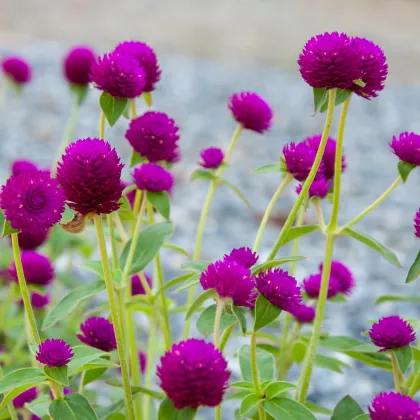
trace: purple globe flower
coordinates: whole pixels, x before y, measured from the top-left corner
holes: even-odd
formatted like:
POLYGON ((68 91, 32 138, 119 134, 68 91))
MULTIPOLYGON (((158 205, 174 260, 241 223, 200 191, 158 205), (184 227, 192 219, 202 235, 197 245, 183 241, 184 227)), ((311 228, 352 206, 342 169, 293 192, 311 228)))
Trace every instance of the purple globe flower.
POLYGON ((42 364, 46 365, 50 367, 58 367, 62 366, 67 365, 74 356, 73 352, 71 348, 64 340, 58 339, 48 339, 39 345, 38 350, 36 354, 36 359, 42 364))
MULTIPOLYGON (((140 276, 136 274, 131 277, 132 296, 139 295, 144 295, 145 293, 145 289, 144 289, 140 279, 140 276)), ((152 287, 152 278, 144 272, 144 276, 149 286, 152 287)))
POLYGON ((317 35, 308 41, 298 59, 298 63, 302 77, 312 88, 333 88, 348 89, 352 87, 354 81, 359 79, 363 76, 362 67, 362 60, 361 47, 345 34, 336 32, 327 33, 317 35))
POLYGON ((264 296, 271 304, 276 306, 285 311, 289 312, 297 308, 302 299, 300 289, 294 277, 290 276, 287 272, 278 268, 274 269, 270 269, 265 272, 260 272, 255 278, 255 285, 260 294, 264 296))
MULTIPOLYGON (((335 260, 336 261, 332 261, 330 274, 338 283, 338 289, 339 293, 342 293, 346 295, 350 295, 356 285, 355 280, 351 272, 344 264, 339 261, 335 260)), ((320 264, 319 268, 321 273, 322 273, 323 264, 320 264)))
POLYGON ((290 312, 296 319, 300 324, 308 323, 312 323, 315 318, 316 313, 314 308, 310 306, 304 304, 300 304, 290 312))
POLYGON ((246 129, 260 133, 260 134, 270 129, 273 118, 273 113, 271 108, 268 103, 257 94, 252 92, 242 92, 233 95, 230 99, 228 106, 233 115, 234 119, 246 129))
POLYGON ((104 91, 115 97, 130 98, 134 98, 142 94, 144 90, 146 82, 146 74, 143 68, 134 57, 124 54, 112 53, 110 54, 105 54, 92 63, 90 71, 90 80, 95 83, 95 87, 100 90, 104 91))
POLYGON ((392 392, 388 393, 382 393, 376 396, 369 407, 370 420, 420 420, 420 405, 408 396, 397 393, 392 392))
POLYGON ((414 221, 415 235, 416 237, 420 238, 420 207, 416 213, 414 221))
POLYGON ((30 64, 22 58, 15 56, 10 56, 3 59, 1 64, 4 74, 8 77, 14 82, 20 85, 26 84, 31 81, 32 75, 32 70, 30 64))
POLYGON ((147 362, 147 357, 145 353, 141 352, 140 351, 138 355, 139 357, 139 361, 141 373, 143 374, 146 372, 147 362))
POLYGON ((373 324, 369 331, 369 335, 374 345, 381 348, 381 351, 385 351, 409 345, 412 342, 416 339, 416 335, 412 327, 409 323, 395 314, 394 316, 382 317, 377 323, 373 324))
POLYGON ((125 136, 130 143, 134 150, 151 162, 168 161, 173 158, 178 147, 177 143, 179 139, 179 128, 175 125, 175 121, 167 116, 164 112, 148 111, 136 119, 132 120, 125 136))
POLYGON ((155 88, 155 84, 160 80, 161 72, 158 63, 156 53, 150 46, 145 43, 134 41, 129 41, 118 44, 115 50, 115 53, 124 54, 135 58, 143 69, 146 75, 146 81, 144 89, 144 92, 152 92, 155 88))
POLYGON ((25 404, 29 403, 36 399, 38 395, 37 389, 38 388, 34 387, 23 392, 13 399, 13 404, 15 408, 23 408, 25 404))
POLYGON ((394 154, 402 161, 418 166, 420 166, 420 135, 413 132, 402 132, 398 137, 394 136, 390 146, 393 150, 394 154))
POLYGON ((69 207, 84 215, 89 213, 102 214, 107 214, 117 210, 121 206, 118 202, 122 195, 121 172, 124 165, 120 163, 120 159, 115 149, 112 149, 110 143, 98 139, 85 138, 77 141, 69 145, 66 149, 65 153, 62 157, 62 162, 58 162, 57 174, 57 178, 63 188, 69 207))
POLYGON ((57 180, 51 178, 48 172, 44 171, 38 171, 34 172, 26 172, 19 175, 10 177, 2 188, 0 198, 0 206, 4 211, 6 219, 9 221, 12 228, 32 233, 45 232, 52 226, 61 220, 61 216, 64 210, 64 193, 57 180))
POLYGON ((134 169, 133 175, 133 179, 138 189, 153 192, 160 192, 167 191, 171 190, 174 181, 171 173, 160 165, 152 163, 144 163, 139 167, 134 169))
POLYGON ((85 344, 92 347, 108 352, 112 351, 117 349, 115 334, 113 324, 105 318, 97 317, 91 317, 79 326, 83 334, 77 334, 78 339, 85 344))
POLYGON ((92 65, 95 61, 96 56, 94 52, 90 47, 86 46, 75 46, 68 52, 64 58, 63 63, 63 71, 65 76, 69 83, 73 84, 82 85, 87 85, 90 81, 90 70, 92 65))
MULTIPOLYGON (((30 298, 32 307, 37 310, 40 310, 45 308, 50 302, 50 295, 48 294, 42 295, 36 292, 32 292, 30 298)), ((24 304, 23 300, 19 300, 21 301, 18 301, 18 305, 23 306, 24 304)))
POLYGON ((248 247, 242 247, 240 248, 236 248, 232 250, 229 254, 225 254, 224 257, 225 260, 228 259, 237 263, 245 268, 249 269, 256 264, 259 258, 258 254, 252 251, 252 249, 248 247))
POLYGON ((199 165, 205 168, 210 169, 216 169, 223 163, 224 155, 222 149, 214 147, 210 147, 210 148, 205 149, 200 152, 200 156, 202 160, 199 163, 199 165))
MULTIPOLYGON (((312 274, 305 278, 302 285, 307 295, 312 298, 317 299, 319 296, 321 286, 322 274, 312 274)), ((327 298, 332 298, 336 296, 339 292, 340 288, 338 281, 334 277, 330 276, 328 289, 327 298)))
MULTIPOLYGON (((331 181, 326 180, 325 178, 322 178, 318 181, 316 181, 312 183, 309 189, 309 196, 310 198, 315 197, 319 197, 317 198, 323 199, 327 196, 331 186, 331 181)), ((303 185, 299 184, 296 188, 296 193, 299 194, 301 193, 303 185)))
POLYGON ((241 265, 229 259, 218 261, 209 265, 207 269, 200 275, 200 283, 204 290, 215 289, 220 298, 230 298, 236 306, 254 307, 256 298, 253 281, 250 275, 250 271, 241 265))
POLYGON ((12 175, 15 176, 19 175, 24 172, 34 172, 38 171, 38 167, 37 166, 34 162, 27 160, 17 160, 12 163, 11 170, 12 175))
POLYGON ((34 250, 42 245, 47 239, 49 234, 49 230, 44 231, 32 232, 21 231, 18 235, 18 240, 19 246, 21 250, 34 250))
POLYGON ((222 402, 223 396, 227 388, 230 372, 227 368, 227 363, 220 351, 214 347, 212 343, 207 343, 203 340, 193 339, 189 339, 173 345, 171 350, 167 352, 160 360, 160 364, 157 368, 157 375, 160 381, 160 386, 177 409, 182 409, 186 407, 193 407, 206 406, 213 407, 217 406, 222 402))
MULTIPOLYGON (((46 256, 34 251, 23 251, 21 254, 21 260, 26 282, 30 284, 41 286, 46 286, 53 280, 55 272, 50 260, 46 256)), ((18 278, 15 264, 14 261, 9 269, 9 273, 14 281, 18 282, 18 278)))

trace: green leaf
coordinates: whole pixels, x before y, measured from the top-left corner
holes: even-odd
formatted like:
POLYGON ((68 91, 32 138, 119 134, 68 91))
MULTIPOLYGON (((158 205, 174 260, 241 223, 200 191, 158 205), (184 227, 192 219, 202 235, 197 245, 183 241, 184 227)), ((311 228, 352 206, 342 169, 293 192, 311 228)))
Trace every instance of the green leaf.
POLYGON ((49 408, 49 413, 54 420, 99 420, 93 409, 88 401, 85 397, 81 395, 76 393, 65 395, 64 399, 58 400, 53 400, 49 408))
POLYGON ((181 286, 176 289, 171 293, 175 294, 180 293, 180 292, 198 284, 199 284, 200 280, 200 275, 198 274, 196 275, 194 275, 181 286))
POLYGON ((132 211, 131 206, 128 199, 124 194, 119 201, 120 205, 120 207, 117 212, 120 217, 121 220, 126 221, 131 221, 135 220, 135 217, 132 211))
POLYGON ((192 174, 190 179, 191 181, 200 180, 212 180, 210 181, 218 180, 218 178, 212 171, 208 170, 200 169, 196 169, 192 174))
POLYGON ((254 330, 257 331, 262 328, 266 326, 275 320, 279 316, 281 312, 280 308, 276 306, 271 304, 263 295, 259 295, 256 301, 255 308, 255 313, 254 330))
MULTIPOLYGON (((262 382, 273 379, 275 370, 275 364, 273 355, 257 347, 256 356, 259 373, 260 378, 262 382)), ((243 379, 246 381, 252 382, 251 355, 250 346, 246 344, 239 349, 238 355, 240 367, 243 379)))
POLYGON ((37 368, 25 368, 23 369, 19 369, 11 372, 0 379, 0 394, 3 394, 18 387, 29 385, 36 385, 41 383, 47 379, 46 375, 44 373, 41 369, 37 368))
POLYGON ((181 247, 177 245, 167 242, 163 244, 163 248, 172 250, 178 253, 187 257, 187 258, 191 258, 191 257, 190 253, 181 247))
POLYGON ((217 295, 216 291, 213 289, 208 289, 198 296, 188 309, 185 318, 187 320, 190 318, 197 308, 201 306, 202 304, 208 300, 216 297, 217 295))
POLYGON ((85 100, 89 91, 89 86, 88 84, 84 85, 76 84, 70 84, 70 89, 77 99, 77 104, 80 106, 85 100))
POLYGON ((42 327, 43 331, 49 329, 62 319, 69 316, 69 315, 77 306, 81 302, 96 295, 105 290, 105 285, 104 281, 98 281, 98 282, 87 284, 75 289, 65 296, 61 298, 55 307, 49 312, 44 320, 42 327))
POLYGON ((263 393, 266 395, 267 399, 271 399, 279 395, 287 392, 296 388, 296 385, 295 385, 291 383, 282 381, 277 381, 279 382, 274 382, 270 383, 267 387, 263 388, 263 393))
POLYGON ((266 412, 272 416, 276 420, 316 420, 316 418, 307 407, 297 402, 287 398, 280 397, 276 397, 263 403, 264 408, 266 412))
POLYGON ((160 405, 158 415, 158 420, 193 420, 195 417, 197 409, 189 407, 185 408, 181 410, 176 409, 174 405, 171 400, 165 398, 160 405))
POLYGON ((353 83, 360 87, 362 87, 362 88, 366 86, 366 85, 365 81, 364 83, 362 79, 356 79, 358 80, 354 80, 353 83))
POLYGON ((139 164, 146 162, 148 160, 144 157, 142 155, 141 157, 139 153, 133 150, 130 160, 130 167, 133 167, 139 164))
POLYGON ((305 405, 308 409, 314 413, 324 414, 327 415, 331 415, 332 413, 332 411, 324 407, 320 406, 319 405, 309 401, 308 400, 305 404, 305 405))
POLYGON ((126 416, 125 418, 124 414, 120 413, 115 413, 113 414, 112 414, 105 419, 108 420, 126 420, 126 416))
POLYGON ((2 237, 5 237, 13 233, 19 233, 20 231, 16 229, 13 229, 10 224, 10 221, 6 220, 4 220, 3 226, 3 230, 2 237))
POLYGON ((100 277, 102 278, 104 277, 103 270, 102 262, 99 260, 89 260, 80 265, 80 268, 83 268, 96 274, 100 277))
POLYGON ((328 92, 327 88, 313 88, 314 106, 314 116, 318 113, 325 102, 328 102, 328 92))
POLYGON ((96 369, 86 370, 83 378, 83 384, 84 386, 100 378, 107 370, 107 368, 98 368, 96 369))
POLYGON ((147 194, 147 198, 148 200, 153 206, 165 219, 169 220, 170 218, 170 199, 168 194, 166 191, 162 192, 152 192, 148 191, 147 194))
POLYGON ((370 415, 368 414, 362 414, 358 416, 353 418, 352 420, 370 420, 370 415))
POLYGON ((305 358, 307 347, 307 345, 301 341, 296 341, 298 342, 295 342, 292 348, 292 357, 294 362, 299 364, 302 363, 305 358))
POLYGON ((103 92, 99 99, 101 110, 103 111, 108 122, 111 127, 116 123, 122 114, 127 104, 128 100, 127 98, 119 98, 111 96, 108 92, 103 92))
POLYGON ((94 360, 101 358, 103 356, 109 354, 89 346, 80 345, 72 348, 74 355, 69 364, 68 363, 69 374, 71 375, 83 370, 83 367, 88 364, 94 360))
POLYGON ((295 239, 315 231, 320 229, 318 225, 303 225, 305 226, 294 227, 290 228, 290 229, 285 237, 282 242, 281 245, 282 246, 291 241, 295 239))
POLYGON ((264 401, 258 395, 254 394, 249 394, 241 401, 240 410, 240 414, 241 416, 245 416, 252 410, 257 407, 260 402, 264 401))
POLYGON ((251 171, 251 174, 274 173, 282 172, 281 166, 278 164, 265 164, 267 165, 263 165, 251 171))
POLYGON ((329 299, 328 300, 333 303, 347 303, 347 299, 345 295, 341 293, 338 293, 337 295, 329 299))
POLYGON ((186 281, 195 275, 193 274, 195 273, 188 273, 176 277, 170 280, 164 284, 161 288, 156 291, 155 296, 155 297, 162 293, 164 291, 170 288, 186 281))
POLYGON ((408 178, 408 177, 412 170, 416 168, 416 165, 400 160, 398 163, 398 171, 404 183, 408 178))
POLYGON ((60 384, 65 386, 69 386, 68 375, 68 367, 69 366, 65 365, 64 366, 56 367, 44 366, 44 371, 47 376, 54 381, 60 384))
POLYGON ((392 350, 397 360, 398 365, 403 375, 404 375, 411 363, 413 355, 412 356, 412 351, 410 346, 403 346, 405 347, 396 348, 392 350))
POLYGON ((243 334, 244 335, 246 334, 247 328, 247 323, 244 311, 245 310, 241 307, 236 306, 232 304, 231 309, 233 314, 236 318, 243 334))
POLYGON ((154 390, 146 387, 140 386, 132 386, 131 388, 132 392, 137 394, 138 393, 147 395, 153 398, 158 400, 162 400, 165 398, 165 394, 163 392, 154 390))
POLYGON ((144 92, 143 91, 142 96, 148 108, 151 108, 152 106, 153 101, 152 100, 152 96, 151 92, 144 92))
POLYGON ((205 261, 189 261, 184 263, 180 266, 183 271, 190 271, 198 273, 205 271, 208 267, 210 263, 211 262, 205 261))
MULTIPOLYGON (((0 407, 0 411, 4 409, 13 399, 25 391, 33 387, 34 385, 32 384, 30 385, 25 385, 15 388, 7 393, 5 393, 2 400, 1 399, 0 407)), ((7 419, 9 418, 8 416, 7 419)))
POLYGON ((414 281, 419 277, 420 273, 420 251, 419 251, 414 262, 410 268, 408 272, 407 277, 405 283, 410 283, 414 281))
POLYGON ((246 205, 247 207, 251 208, 252 206, 250 202, 238 187, 235 186, 226 180, 222 179, 221 178, 220 182, 225 185, 229 187, 246 205))
POLYGON ((232 388, 235 388, 249 390, 254 390, 254 386, 252 382, 244 381, 240 381, 230 384, 231 389, 232 388))
MULTIPOLYGON (((109 360, 105 358, 98 358, 86 364, 81 368, 77 371, 97 370, 99 368, 106 368, 104 369, 113 368, 119 368, 120 366, 109 360)), ((75 373, 74 371, 73 374, 75 373)))
POLYGON ((306 259, 306 257, 298 256, 288 256, 290 257, 286 257, 279 259, 271 260, 254 266, 252 269, 252 275, 254 275, 260 272, 261 271, 265 271, 269 269, 270 268, 275 267, 291 262, 298 261, 306 259))
MULTIPOLYGON (((158 253, 163 244, 173 233, 173 224, 169 222, 154 224, 145 228, 139 235, 136 248, 134 252, 133 263, 129 270, 129 274, 132 275, 144 269, 154 258, 158 253)), ((120 258, 120 267, 124 267, 126 262, 131 244, 131 238, 125 246, 120 258)))
POLYGON ((353 420, 357 416, 364 413, 363 411, 353 398, 347 395, 340 401, 334 409, 333 414, 330 420, 353 420))
POLYGON ((41 418, 45 418, 49 415, 48 410, 49 406, 51 402, 51 399, 49 395, 43 395, 41 396, 30 403, 26 404, 26 408, 33 414, 41 418))
POLYGON ((340 360, 333 357, 322 354, 317 354, 316 357, 315 364, 320 367, 328 369, 337 373, 343 374, 342 368, 347 368, 351 369, 353 367, 352 366, 340 360))
POLYGON ((384 246, 374 239, 369 236, 356 231, 352 229, 347 228, 343 230, 344 234, 351 237, 367 245, 378 252, 388 261, 393 265, 400 268, 402 267, 396 255, 390 250, 384 246))
MULTIPOLYGON (((197 320, 196 326, 198 331, 204 336, 207 337, 211 335, 214 331, 214 323, 216 311, 216 305, 211 305, 202 312, 197 320)), ((221 331, 225 329, 233 324, 237 321, 235 316, 227 313, 223 313, 221 318, 220 327, 221 331)))
POLYGON ((420 296, 408 295, 384 295, 377 299, 375 303, 377 305, 387 302, 405 302, 416 303, 420 303, 420 296))
MULTIPOLYGON (((347 90, 337 89, 336 97, 335 102, 335 106, 337 106, 343 103, 344 102, 351 96, 352 92, 353 91, 347 90)), ((321 108, 320 112, 322 113, 326 111, 327 111, 328 105, 328 101, 326 101, 321 108)))

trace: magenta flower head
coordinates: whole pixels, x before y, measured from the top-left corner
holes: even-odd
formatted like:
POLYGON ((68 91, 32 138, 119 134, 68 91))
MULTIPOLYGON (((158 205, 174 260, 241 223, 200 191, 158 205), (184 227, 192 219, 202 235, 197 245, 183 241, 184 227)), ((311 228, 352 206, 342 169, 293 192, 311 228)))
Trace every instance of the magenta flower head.
POLYGON ((65 76, 69 83, 73 84, 82 85, 87 85, 90 81, 90 70, 92 65, 95 61, 96 56, 94 52, 90 47, 86 46, 75 46, 68 52, 64 58, 63 63, 63 71, 65 76))
POLYGON ((0 206, 4 211, 6 219, 10 221, 12 228, 25 231, 31 233, 36 233, 40 231, 45 231, 61 220, 61 216, 64 210, 64 201, 65 199, 63 190, 56 179, 52 179, 47 171, 37 171, 35 172, 26 172, 19 175, 10 177, 2 188, 0 196, 0 206))
POLYGON ((382 317, 377 323, 373 324, 369 331, 369 335, 374 345, 381 348, 380 351, 385 351, 409 345, 412 342, 416 339, 416 335, 412 327, 409 323, 395 314, 394 316, 382 317))
POLYGON ((292 310, 290 312, 296 319, 300 324, 309 323, 313 322, 315 318, 316 313, 314 308, 310 306, 304 304, 300 304, 292 310))
POLYGON ((370 420, 420 420, 420 405, 407 395, 403 395, 398 393, 391 392, 389 393, 382 393, 376 396, 369 407, 370 420))
POLYGON ((152 163, 145 163, 138 167, 134 169, 133 175, 133 179, 138 189, 153 192, 160 192, 167 191, 171 190, 174 181, 171 173, 160 165, 152 163))
POLYGON ((398 137, 394 136, 390 146, 393 150, 394 154, 402 161, 418 166, 420 166, 420 135, 413 132, 402 132, 398 137))
POLYGON ((145 82, 144 92, 150 92, 155 89, 155 85, 160 79, 161 71, 158 64, 156 53, 150 46, 145 43, 134 41, 119 43, 115 49, 115 53, 127 55, 135 58, 143 69, 146 75, 146 84, 145 82))
MULTIPOLYGON (((21 259, 26 282, 34 285, 45 286, 49 284, 54 279, 54 269, 50 261, 46 256, 34 251, 23 251, 21 254, 21 259)), ((15 264, 14 261, 9 269, 9 273, 13 279, 17 282, 18 278, 15 264)))
MULTIPOLYGON (((353 275, 349 269, 345 265, 339 261, 334 260, 336 261, 332 261, 331 267, 330 274, 338 283, 338 292, 346 295, 350 295, 356 284, 353 275)), ((319 269, 322 274, 323 264, 320 264, 319 269)))
POLYGON ((206 149, 205 149, 200 152, 201 162, 200 160, 199 165, 207 169, 217 169, 222 163, 224 158, 224 154, 221 148, 211 147, 206 149))
POLYGON ((21 58, 16 56, 10 56, 2 59, 2 69, 4 74, 8 77, 15 83, 21 85, 28 83, 32 77, 32 71, 31 67, 28 62, 21 58))
POLYGON ((115 53, 105 54, 92 63, 90 71, 90 80, 95 83, 95 87, 100 90, 107 92, 113 97, 130 98, 135 98, 143 93, 146 82, 146 75, 143 68, 134 57, 124 54, 115 53))
POLYGON ((58 162, 57 174, 57 178, 63 188, 69 207, 84 215, 89 213, 102 214, 107 214, 119 209, 120 204, 118 202, 122 195, 121 172, 124 165, 120 163, 120 159, 115 149, 112 149, 110 143, 98 139, 85 138, 77 141, 71 144, 66 148, 65 153, 62 157, 62 162, 58 162))
POLYGON ((334 32, 330 33, 326 33, 317 35, 308 41, 298 59, 298 63, 302 77, 312 88, 333 88, 348 89, 353 86, 353 82, 362 77, 362 55, 360 51, 360 46, 353 42, 353 40, 343 33, 334 32))
POLYGON ((268 103, 257 94, 252 92, 241 92, 231 96, 228 106, 232 113, 235 120, 246 129, 260 133, 260 134, 270 129, 273 118, 273 113, 271 108, 268 103))
POLYGON ((270 269, 265 272, 260 272, 255 278, 255 285, 260 294, 264 296, 272 305, 276 306, 285 311, 291 311, 297 308, 302 299, 300 289, 294 277, 290 276, 287 272, 278 268, 274 269, 270 269))
POLYGON ((175 125, 175 121, 167 116, 164 112, 149 111, 131 121, 125 136, 130 143, 134 150, 151 162, 168 161, 173 158, 178 147, 177 143, 179 139, 179 128, 175 125))
POLYGON ((209 265, 207 269, 200 275, 200 283, 204 290, 215 289, 219 297, 223 299, 231 299, 236 306, 254 307, 256 298, 253 281, 250 276, 250 271, 241 265, 229 259, 218 261, 209 265))
POLYGON ((206 406, 213 407, 217 406, 222 402, 223 396, 228 385, 228 381, 231 373, 227 368, 227 363, 222 354, 213 344, 207 343, 203 340, 193 339, 189 339, 173 345, 171 350, 167 352, 160 360, 160 364, 157 368, 157 375, 160 381, 160 386, 177 409, 182 409, 186 407, 193 407, 206 406))
POLYGON ((140 369, 142 374, 144 374, 146 372, 147 362, 147 357, 145 353, 141 352, 140 351, 138 355, 139 359, 140 369))
MULTIPOLYGON (((325 178, 322 178, 318 181, 316 181, 312 183, 309 189, 309 196, 310 198, 315 197, 319 197, 317 198, 323 199, 327 196, 329 191, 332 184, 331 181, 326 180, 325 178)), ((302 184, 299 184, 296 188, 296 194, 300 194, 302 190, 302 184)))
MULTIPOLYGON (((317 299, 319 296, 321 285, 322 276, 319 272, 319 274, 314 274, 310 275, 304 279, 302 285, 307 295, 311 298, 317 299)), ((336 296, 340 291, 339 283, 334 277, 330 276, 328 290, 327 298, 332 298, 336 296)))
POLYGON ((229 254, 225 254, 224 257, 225 260, 229 259, 229 260, 233 261, 246 268, 249 269, 256 264, 259 258, 258 254, 252 251, 252 249, 248 247, 243 247, 239 248, 234 248, 229 254))
POLYGON ((22 231, 18 234, 18 238, 19 246, 21 250, 34 250, 42 245, 46 241, 49 234, 49 230, 44 230, 46 231, 30 232, 22 231))
POLYGON ((19 175, 24 172, 34 172, 38 171, 38 167, 37 166, 34 162, 27 160, 17 160, 12 163, 11 170, 13 176, 15 176, 19 175))
MULTIPOLYGON (((136 274, 131 277, 132 296, 139 295, 143 295, 146 293, 141 282, 139 275, 136 274)), ((152 278, 144 272, 144 276, 149 286, 152 287, 152 278)))
POLYGON ((64 340, 58 339, 48 339, 39 345, 38 350, 36 354, 36 359, 42 364, 46 365, 50 367, 58 367, 62 366, 67 365, 74 356, 73 352, 71 348, 64 340))
POLYGON ((415 235, 418 238, 420 238, 420 208, 419 208, 416 213, 414 221, 415 235))
POLYGON ((78 339, 85 344, 92 347, 108 352, 112 351, 117 349, 115 334, 113 324, 105 318, 97 317, 91 317, 81 324, 80 327, 82 334, 77 334, 78 339))
POLYGON ((36 399, 38 395, 37 389, 38 388, 34 387, 23 392, 13 399, 13 404, 15 408, 23 408, 25 404, 29 403, 36 399))
MULTIPOLYGON (((50 302, 50 298, 49 294, 42 295, 36 292, 33 292, 30 297, 31 303, 33 308, 37 310, 40 310, 45 308, 50 302)), ((17 303, 21 306, 25 303, 21 300, 17 303)))

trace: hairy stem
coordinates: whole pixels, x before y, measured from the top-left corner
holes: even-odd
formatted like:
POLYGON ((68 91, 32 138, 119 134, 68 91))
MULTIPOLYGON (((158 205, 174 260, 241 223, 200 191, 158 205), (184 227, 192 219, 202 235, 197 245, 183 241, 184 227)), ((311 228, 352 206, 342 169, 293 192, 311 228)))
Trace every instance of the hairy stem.
POLYGON ((401 372, 395 355, 394 352, 391 352, 392 368, 394 379, 395 386, 395 390, 397 393, 401 393, 401 372))
MULTIPOLYGON (((152 385, 152 377, 154 369, 154 360, 153 355, 156 349, 156 336, 157 332, 156 325, 156 321, 154 317, 150 315, 149 320, 149 338, 148 343, 147 362, 146 371, 145 386, 150 389, 152 385)), ((144 413, 144 419, 150 419, 150 405, 151 401, 149 396, 145 395, 143 403, 144 413)))
POLYGON ((251 353, 251 364, 253 381, 255 392, 258 396, 261 396, 262 394, 260 383, 258 367, 257 362, 256 351, 257 353, 257 338, 256 331, 254 330, 252 331, 250 347, 251 353))

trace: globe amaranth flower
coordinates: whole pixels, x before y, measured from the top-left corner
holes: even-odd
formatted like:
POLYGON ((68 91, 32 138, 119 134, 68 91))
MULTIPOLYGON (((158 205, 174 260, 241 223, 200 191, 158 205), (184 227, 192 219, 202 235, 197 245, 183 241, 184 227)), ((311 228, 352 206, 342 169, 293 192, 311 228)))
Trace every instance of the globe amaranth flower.
POLYGON ((188 339, 172 346, 171 350, 167 352, 160 360, 160 364, 157 368, 157 375, 160 381, 160 386, 177 409, 182 409, 186 407, 193 407, 206 406, 213 407, 217 406, 222 402, 223 396, 227 388, 229 378, 231 373, 227 368, 227 363, 222 354, 213 344, 207 343, 203 340, 193 339, 188 339))
POLYGON ((115 53, 124 54, 135 58, 144 70, 146 77, 146 82, 144 88, 144 92, 152 92, 155 88, 155 84, 160 80, 161 72, 155 51, 150 46, 145 43, 136 41, 129 41, 118 44, 114 51, 115 53))
POLYGON ((377 323, 373 324, 369 331, 369 335, 374 345, 381 348, 381 351, 385 351, 409 345, 412 342, 416 339, 416 335, 412 327, 409 323, 395 314, 394 316, 382 317, 377 323))
POLYGON ((146 372, 147 362, 147 357, 145 353, 141 352, 140 351, 138 355, 139 359, 140 369, 142 374, 144 374, 146 372))
POLYGON ((393 150, 394 154, 402 161, 418 166, 420 166, 420 135, 413 132, 402 132, 398 137, 394 136, 390 146, 393 150))
POLYGON ((145 163, 138 167, 134 169, 133 175, 133 179, 138 189, 153 192, 159 192, 168 191, 172 188, 174 180, 172 174, 167 170, 161 166, 157 164, 151 163, 145 163))
POLYGON ((34 250, 42 245, 47 239, 49 234, 49 229, 44 231, 32 232, 21 231, 18 235, 18 240, 19 246, 21 250, 34 250))
POLYGON ((179 128, 175 125, 175 121, 166 114, 161 112, 149 111, 137 118, 132 120, 125 136, 135 151, 143 157, 147 158, 149 162, 167 161, 172 160, 178 147, 179 133, 178 135, 179 128))
POLYGON ((258 254, 248 247, 242 247, 240 248, 236 248, 232 250, 229 254, 225 254, 224 257, 225 261, 227 259, 234 261, 245 268, 249 269, 256 264, 259 258, 258 254))
POLYGON ((420 420, 420 405, 409 396, 391 392, 389 393, 381 393, 374 398, 368 409, 371 420, 420 420))
MULTIPOLYGON (((50 302, 50 295, 48 294, 43 295, 36 292, 32 292, 30 298, 31 304, 34 309, 39 310, 40 310, 46 307, 50 302)), ((25 305, 24 304, 23 300, 21 300, 17 303, 21 306, 25 305)))
POLYGON ((271 108, 268 103, 257 94, 252 92, 241 92, 231 96, 228 106, 233 115, 234 119, 246 129, 260 133, 260 134, 270 129, 273 118, 273 113, 271 108))
POLYGON ((69 83, 73 84, 82 85, 87 85, 90 81, 90 70, 93 62, 95 62, 96 56, 94 52, 90 47, 86 46, 75 46, 68 52, 64 58, 63 63, 63 71, 65 76, 69 83))
MULTIPOLYGON (((146 294, 145 290, 140 279, 140 276, 136 274, 131 277, 131 284, 132 296, 138 295, 142 295, 146 294)), ((152 287, 152 278, 148 275, 145 273, 143 273, 146 280, 149 286, 152 287)))
POLYGON ((108 142, 94 138, 79 139, 67 147, 57 168, 57 178, 64 190, 68 206, 83 215, 90 213, 101 214, 107 214, 119 209, 120 204, 118 202, 122 196, 121 173, 123 166, 117 153, 108 142))
POLYGON ((254 307, 256 298, 256 294, 254 288, 254 283, 250 275, 250 271, 241 265, 229 259, 218 261, 209 265, 207 269, 201 273, 200 282, 204 290, 215 289, 220 298, 230 298, 236 306, 254 307))
POLYGON ((420 238, 420 208, 419 208, 416 213, 414 221, 415 235, 416 237, 420 238))
POLYGON ((47 171, 37 171, 35 172, 24 172, 19 175, 10 177, 2 188, 0 198, 0 207, 4 210, 5 216, 13 229, 21 230, 31 233, 44 232, 61 220, 61 216, 64 210, 64 192, 56 179, 52 179, 47 171))
MULTIPOLYGON (((55 272, 51 262, 47 257, 35 251, 23 251, 21 254, 21 260, 26 282, 33 285, 46 286, 53 280, 55 272)), ((18 281, 18 277, 14 261, 9 269, 9 273, 16 282, 18 281)))
POLYGON ((210 169, 216 169, 223 163, 224 155, 223 151, 219 148, 215 147, 212 147, 205 149, 200 152, 201 162, 200 160, 199 165, 205 168, 210 169))
POLYGON ((24 172, 34 172, 38 171, 38 169, 37 165, 33 162, 29 160, 17 160, 12 163, 11 168, 11 172, 13 176, 16 176, 24 172))
POLYGON ((23 408, 25 404, 29 403, 36 399, 38 395, 37 389, 38 388, 34 387, 28 389, 17 396, 12 400, 12 402, 15 408, 23 408))
POLYGON ((278 268, 270 269, 264 272, 260 272, 255 278, 255 285, 260 294, 264 296, 271 304, 276 306, 285 311, 295 310, 302 300, 300 289, 294 277, 290 276, 287 271, 284 271, 278 268))
POLYGON ((36 354, 36 359, 42 364, 46 365, 50 367, 58 367, 66 365, 70 362, 74 355, 72 349, 64 340, 58 339, 48 339, 39 345, 38 350, 36 354))
POLYGON ((298 322, 302 324, 307 323, 312 323, 315 318, 316 313, 314 308, 310 306, 304 304, 300 304, 290 311, 291 314, 295 317, 298 322))
MULTIPOLYGON (((321 286, 322 276, 319 272, 319 274, 314 274, 310 275, 304 279, 302 285, 307 295, 311 298, 317 299, 319 296, 321 286)), ((338 281, 334 277, 330 276, 328 289, 327 298, 332 298, 336 296, 339 292, 340 287, 338 281)))
POLYGON ((97 317, 91 317, 81 324, 80 327, 82 333, 77 335, 78 339, 85 344, 92 347, 108 352, 112 351, 117 349, 116 339, 113 324, 105 318, 97 317))
MULTIPOLYGON (((314 181, 310 186, 309 191, 308 193, 310 198, 315 197, 319 197, 317 198, 323 199, 327 196, 329 191, 332 184, 331 181, 326 180, 325 178, 322 178, 318 181, 314 181)), ((296 193, 299 194, 301 193, 303 186, 304 185, 300 184, 296 187, 296 193)))
POLYGON ((19 57, 15 56, 10 56, 3 59, 1 64, 2 66, 3 73, 8 77, 14 82, 20 85, 26 84, 31 81, 32 75, 32 70, 30 64, 25 60, 19 57))
MULTIPOLYGON (((355 280, 351 271, 342 263, 340 261, 334 260, 331 264, 330 274, 338 283, 338 289, 339 293, 342 293, 346 295, 350 295, 354 288, 356 284, 355 280)), ((320 264, 319 269, 322 274, 323 264, 320 264)))
POLYGON ((336 32, 327 33, 317 35, 309 40, 304 47, 299 57, 298 62, 299 68, 303 79, 313 88, 333 88, 348 89, 353 86, 355 80, 361 79, 363 74, 362 67, 362 60, 361 47, 345 34, 336 32))

